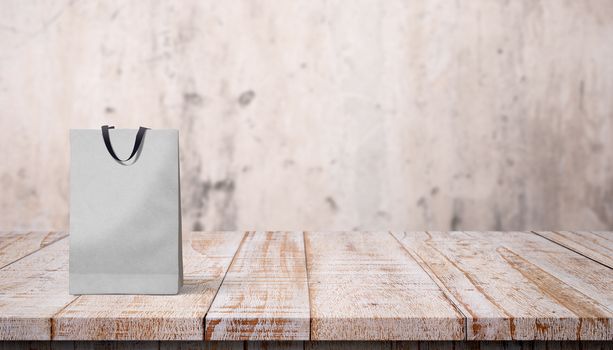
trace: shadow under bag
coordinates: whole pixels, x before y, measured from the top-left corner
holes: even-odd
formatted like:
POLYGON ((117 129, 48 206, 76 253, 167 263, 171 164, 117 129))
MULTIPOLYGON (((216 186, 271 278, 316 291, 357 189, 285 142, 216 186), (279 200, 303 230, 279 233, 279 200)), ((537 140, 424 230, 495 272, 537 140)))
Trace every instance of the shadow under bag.
POLYGON ((124 129, 103 126, 101 130, 70 130, 71 156, 70 179, 70 242, 69 287, 70 294, 177 294, 181 286, 183 278, 181 243, 181 226, 178 130, 124 129))

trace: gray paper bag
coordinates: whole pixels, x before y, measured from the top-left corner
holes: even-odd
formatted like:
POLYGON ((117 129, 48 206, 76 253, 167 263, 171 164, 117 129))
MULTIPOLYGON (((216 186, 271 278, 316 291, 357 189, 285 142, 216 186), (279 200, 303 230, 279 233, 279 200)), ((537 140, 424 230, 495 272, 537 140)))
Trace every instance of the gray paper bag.
POLYGON ((70 185, 70 241, 69 286, 70 294, 177 294, 182 282, 181 227, 180 204, 178 130, 153 130, 142 128, 138 130, 104 128, 93 130, 70 130, 71 154, 70 185))

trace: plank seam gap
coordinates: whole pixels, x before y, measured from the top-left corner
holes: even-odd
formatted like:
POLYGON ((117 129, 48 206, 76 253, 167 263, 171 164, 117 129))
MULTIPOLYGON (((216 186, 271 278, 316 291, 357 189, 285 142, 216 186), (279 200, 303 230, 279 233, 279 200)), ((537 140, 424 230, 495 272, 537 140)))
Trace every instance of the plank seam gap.
MULTIPOLYGON (((613 270, 613 267, 607 265, 584 254, 564 244, 560 243, 540 234, 536 231, 530 231, 530 233, 532 233, 553 243, 559 246, 569 250, 577 254, 597 263, 603 266, 613 270)), ((556 231, 551 231, 554 232, 559 233, 556 231)), ((574 231, 570 231, 573 232, 574 234, 574 231)))
POLYGON ((64 239, 68 238, 68 235, 51 242, 50 243, 31 252, 21 257, 16 260, 5 265, 1 267, 0 268, 1 269, 3 269, 19 261, 48 247, 64 239))
POLYGON ((243 232, 243 236, 234 254, 228 267, 224 272, 224 275, 209 305, 202 321, 203 323, 203 341, 206 341, 206 332, 207 334, 206 325, 206 319, 211 308, 219 292, 222 287, 226 277, 228 273, 233 265, 235 261, 236 257, 241 249, 246 239, 248 234, 251 231, 243 232))
POLYGON ((311 339, 312 322, 311 305, 310 281, 310 277, 308 265, 306 237, 307 232, 303 231, 302 230, 303 242, 303 246, 304 250, 305 266, 307 281, 307 288, 309 307, 309 332, 308 341, 312 340, 311 339))
MULTIPOLYGON (((438 278, 434 272, 430 270, 425 261, 418 256, 416 257, 409 248, 408 248, 389 230, 388 233, 400 246, 418 265, 431 279, 439 288, 439 289, 445 297, 458 313, 463 316, 464 326, 464 339, 462 340, 468 341, 468 317, 461 307, 452 294, 444 285, 438 278)), ((405 234, 407 232, 402 232, 405 234)))
POLYGON ((62 236, 59 237, 52 240, 46 245, 39 248, 40 249, 41 249, 51 244, 56 242, 61 239, 65 238, 69 236, 69 232, 65 231, 44 231, 48 233, 46 235, 43 239, 43 240, 42 244, 47 238, 55 233, 62 236))
POLYGON ((58 315, 76 301, 82 296, 80 294, 79 296, 75 296, 70 302, 65 305, 59 310, 53 314, 50 318, 50 340, 54 340, 55 336, 54 334, 55 332, 55 320, 58 315))

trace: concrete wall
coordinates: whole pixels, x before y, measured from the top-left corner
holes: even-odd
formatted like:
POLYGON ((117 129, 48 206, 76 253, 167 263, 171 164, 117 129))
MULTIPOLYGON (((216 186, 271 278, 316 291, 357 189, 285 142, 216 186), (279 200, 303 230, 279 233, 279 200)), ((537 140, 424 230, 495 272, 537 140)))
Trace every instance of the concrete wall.
POLYGON ((0 0, 0 176, 0 229, 60 229, 68 227, 69 128, 96 128, 108 122, 123 127, 180 128, 184 229, 296 229, 319 230, 366 229, 613 229, 613 0, 562 0, 278 1, 43 1, 0 0))

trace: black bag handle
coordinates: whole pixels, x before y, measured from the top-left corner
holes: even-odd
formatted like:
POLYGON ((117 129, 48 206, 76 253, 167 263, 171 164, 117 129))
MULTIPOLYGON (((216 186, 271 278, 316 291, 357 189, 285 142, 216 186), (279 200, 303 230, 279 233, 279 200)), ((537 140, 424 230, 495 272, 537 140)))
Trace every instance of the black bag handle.
POLYGON ((108 129, 114 129, 114 126, 105 125, 101 127, 102 131, 102 135, 107 149, 111 156, 116 160, 121 163, 126 162, 130 160, 136 155, 138 151, 141 146, 144 136, 145 132, 148 128, 144 127, 139 127, 136 137, 133 149, 131 155, 127 159, 123 160, 117 157, 117 156, 113 149, 110 139, 109 133, 108 129))

